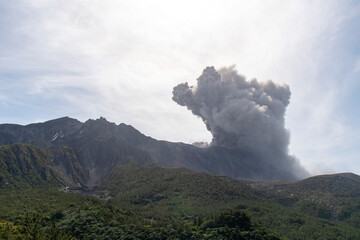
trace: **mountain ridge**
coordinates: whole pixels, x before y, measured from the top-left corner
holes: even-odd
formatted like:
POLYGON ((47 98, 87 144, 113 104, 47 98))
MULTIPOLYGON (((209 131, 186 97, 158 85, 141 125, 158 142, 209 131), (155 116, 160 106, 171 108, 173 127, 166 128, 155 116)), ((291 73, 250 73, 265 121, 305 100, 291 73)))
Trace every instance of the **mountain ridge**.
POLYGON ((278 166, 273 165, 264 159, 260 159, 252 153, 243 150, 220 147, 199 148, 190 144, 162 141, 146 136, 130 125, 122 123, 117 125, 101 117, 95 120, 90 119, 83 123, 73 118, 65 117, 40 123, 23 125, 0 124, 0 145, 15 143, 26 143, 46 149, 59 149, 66 146, 73 150, 86 173, 82 181, 91 184, 97 184, 107 177, 114 166, 126 164, 132 160, 145 165, 159 165, 169 167, 184 167, 197 171, 237 178, 256 180, 295 180, 300 177, 295 176, 278 166))

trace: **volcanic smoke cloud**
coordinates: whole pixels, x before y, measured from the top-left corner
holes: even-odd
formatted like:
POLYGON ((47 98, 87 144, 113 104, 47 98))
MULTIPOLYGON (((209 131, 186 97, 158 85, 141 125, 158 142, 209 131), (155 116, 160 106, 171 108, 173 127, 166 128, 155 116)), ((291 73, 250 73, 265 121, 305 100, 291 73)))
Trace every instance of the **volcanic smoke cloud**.
POLYGON ((173 89, 173 100, 182 106, 186 106, 190 110, 196 115, 202 118, 208 130, 212 133, 213 137, 211 145, 216 146, 239 149, 250 153, 258 158, 265 160, 272 165, 281 166, 282 169, 293 173, 301 170, 294 158, 288 155, 289 135, 284 126, 284 116, 286 107, 289 103, 291 93, 288 85, 279 85, 269 80, 265 82, 259 82, 255 79, 247 81, 244 76, 238 74, 234 67, 223 68, 217 72, 214 67, 208 67, 203 70, 202 75, 198 78, 196 86, 189 86, 187 82, 180 84, 173 89))

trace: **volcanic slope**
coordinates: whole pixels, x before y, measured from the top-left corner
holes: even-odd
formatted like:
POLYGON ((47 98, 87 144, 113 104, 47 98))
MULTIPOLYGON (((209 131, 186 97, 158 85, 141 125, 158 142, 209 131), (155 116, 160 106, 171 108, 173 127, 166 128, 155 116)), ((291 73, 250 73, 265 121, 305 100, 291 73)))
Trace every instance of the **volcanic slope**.
POLYGON ((295 176, 281 169, 281 166, 276 166, 269 163, 264 159, 260 159, 249 152, 221 147, 199 148, 189 144, 160 141, 144 135, 130 125, 122 124, 118 125, 109 122, 104 118, 89 120, 83 123, 75 119, 66 117, 42 123, 32 124, 24 126, 11 124, 0 124, 0 145, 16 143, 28 143, 46 149, 59 149, 67 146, 74 152, 85 173, 82 181, 91 185, 98 184, 108 177, 112 168, 118 165, 123 165, 133 160, 145 166, 151 166, 158 165, 170 167, 183 167, 202 172, 238 178, 257 180, 296 180, 295 176))

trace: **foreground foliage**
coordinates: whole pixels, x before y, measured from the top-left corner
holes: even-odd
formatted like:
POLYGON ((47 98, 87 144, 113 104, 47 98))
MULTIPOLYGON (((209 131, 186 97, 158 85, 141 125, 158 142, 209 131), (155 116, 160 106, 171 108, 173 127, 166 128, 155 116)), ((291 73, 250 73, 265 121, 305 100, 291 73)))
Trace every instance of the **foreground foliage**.
POLYGON ((63 193, 46 189, 39 189, 35 190, 20 190, 8 192, 4 191, 0 196, 5 208, 0 209, 0 239, 270 239, 282 239, 277 235, 253 223, 248 215, 241 211, 225 212, 209 216, 203 219, 195 218, 190 221, 152 221, 141 217, 130 211, 121 209, 111 204, 101 202, 93 197, 63 193), (16 198, 20 198, 26 209, 21 211, 15 208, 17 204, 12 203, 16 198))
MULTIPOLYGON (((46 177, 38 182, 39 177, 29 178, 17 182, 15 178, 6 177, 12 180, 11 184, 3 185, 0 190, 0 239, 287 239, 360 239, 359 221, 360 204, 357 198, 356 184, 352 184, 349 191, 345 190, 346 185, 342 184, 344 194, 337 190, 332 196, 323 186, 323 191, 317 191, 313 182, 298 183, 294 185, 283 183, 263 183, 254 187, 246 183, 229 178, 194 172, 186 169, 148 168, 133 164, 115 168, 98 192, 105 192, 111 196, 105 202, 95 196, 71 193, 65 193, 58 191, 56 184, 47 184, 46 177), (332 219, 334 213, 333 209, 329 212, 325 200, 332 200, 333 206, 340 206, 336 213, 336 219, 332 219), (314 189, 309 192, 309 187, 314 189), (316 201, 310 200, 316 197, 316 201)), ((20 175, 32 173, 20 168, 20 172, 16 170, 20 175)), ((25 160, 32 155, 25 155, 25 160)))
MULTIPOLYGON (((108 189, 113 197, 110 202, 115 205, 127 209, 131 209, 135 212, 149 219, 168 219, 168 221, 181 220, 189 220, 195 217, 205 217, 214 213, 236 209, 244 211, 252 218, 254 223, 263 226, 291 239, 360 239, 360 228, 353 224, 356 219, 356 211, 345 221, 336 221, 326 218, 327 205, 307 201, 299 196, 295 196, 288 192, 280 194, 273 190, 268 192, 261 188, 253 187, 243 182, 224 177, 215 176, 203 173, 198 173, 185 169, 151 168, 145 168, 135 164, 131 164, 126 166, 118 167, 103 186, 104 189, 108 189)), ((354 204, 347 206, 356 209, 356 198, 353 199, 354 204)))

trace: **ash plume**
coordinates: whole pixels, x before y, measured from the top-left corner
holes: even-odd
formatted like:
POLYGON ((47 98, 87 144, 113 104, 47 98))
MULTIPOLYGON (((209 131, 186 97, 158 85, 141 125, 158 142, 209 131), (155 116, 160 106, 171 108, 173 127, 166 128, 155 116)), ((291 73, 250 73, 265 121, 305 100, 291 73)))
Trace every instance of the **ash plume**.
POLYGON ((279 85, 270 80, 264 82, 260 82, 255 79, 248 80, 243 76, 237 73, 234 66, 226 68, 222 68, 217 72, 214 67, 208 67, 204 69, 202 74, 197 80, 197 84, 189 87, 188 83, 183 83, 173 88, 173 100, 182 106, 186 106, 192 113, 201 118, 213 137, 211 145, 216 146, 234 149, 239 149, 250 153, 257 158, 292 174, 299 177, 306 175, 306 173, 298 164, 295 158, 288 155, 289 133, 285 128, 284 119, 286 108, 289 103, 291 93, 288 85, 279 85))

